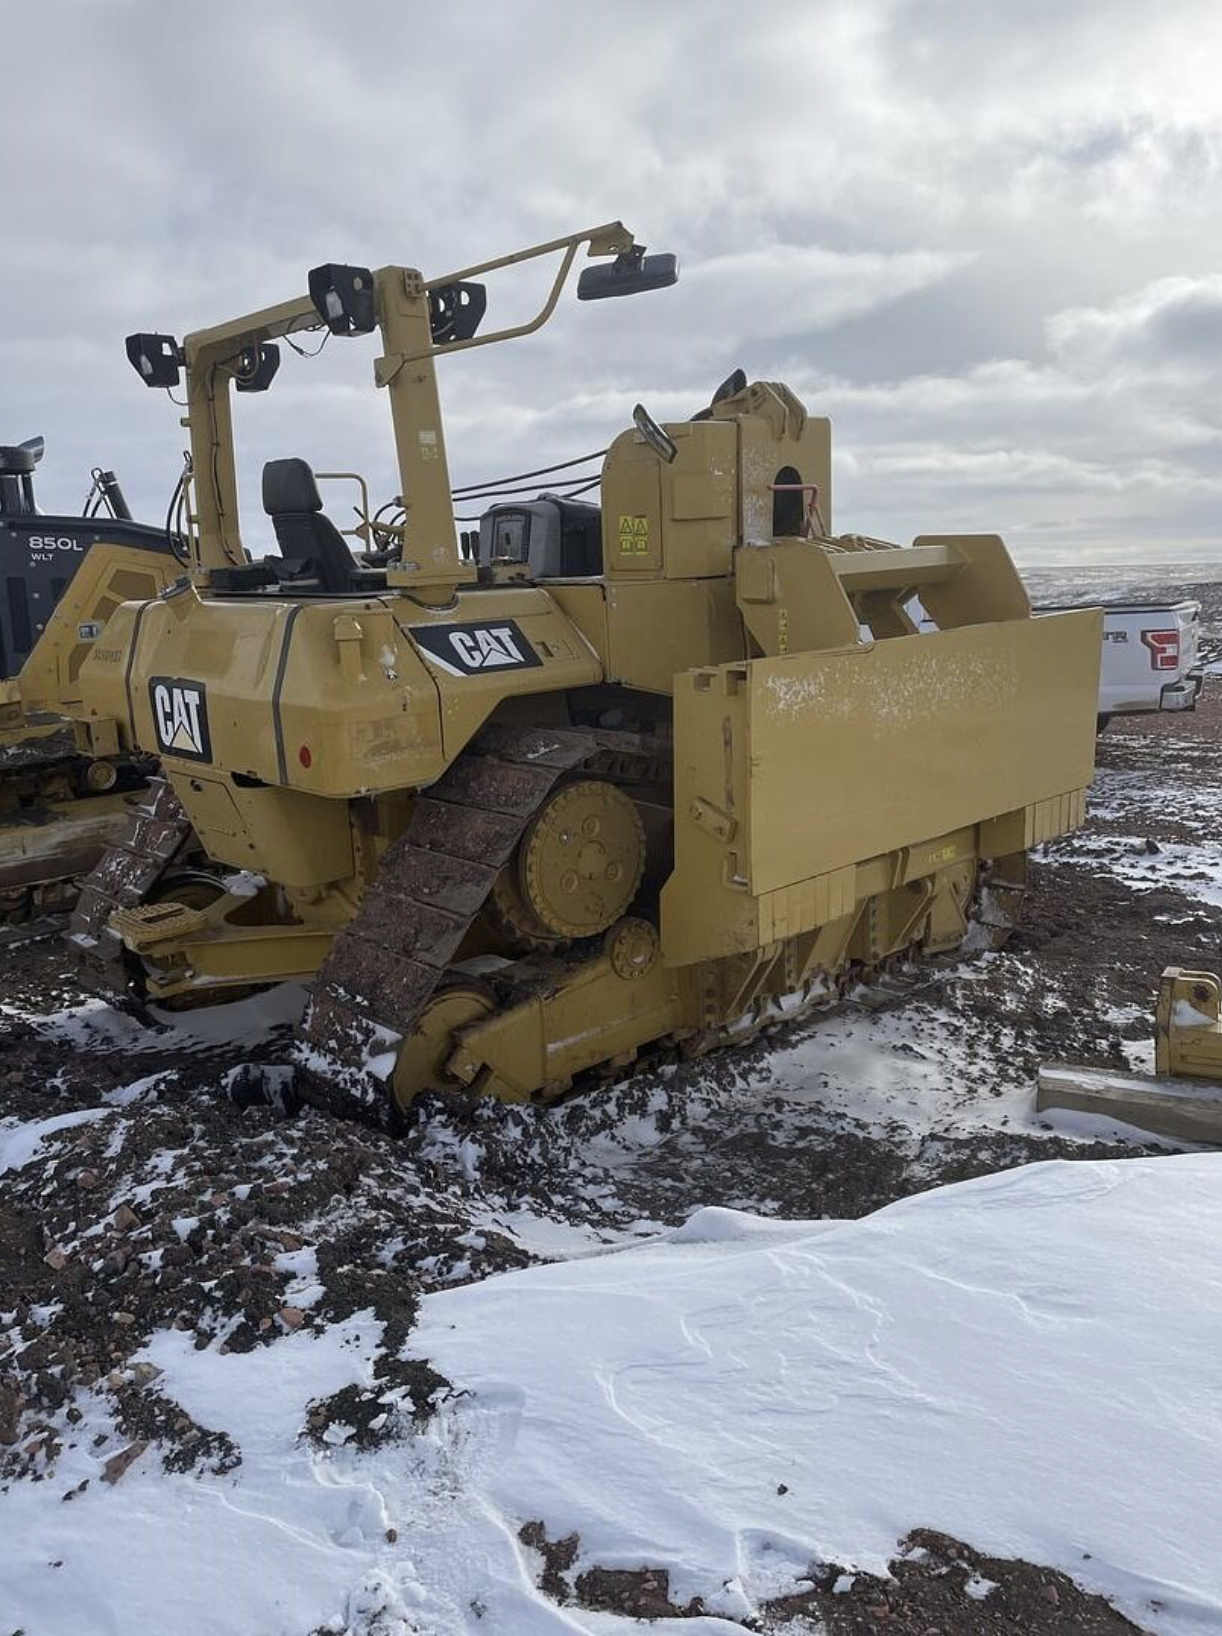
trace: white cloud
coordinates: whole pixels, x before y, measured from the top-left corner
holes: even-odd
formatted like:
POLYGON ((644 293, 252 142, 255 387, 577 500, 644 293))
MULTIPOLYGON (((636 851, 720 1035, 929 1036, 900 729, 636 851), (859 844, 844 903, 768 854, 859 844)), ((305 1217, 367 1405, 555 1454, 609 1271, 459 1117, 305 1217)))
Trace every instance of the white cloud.
MULTIPOLYGON (((641 397, 662 414, 690 414, 734 365, 792 384, 836 423, 842 524, 900 536, 943 526, 1002 527, 1025 555, 1216 550, 1219 352, 1222 340, 1222 113, 1215 93, 1222 15, 1208 0, 1035 1, 986 7, 973 0, 718 0, 666 7, 639 0, 596 9, 555 0, 458 0, 426 16, 398 0, 359 0, 340 14, 321 0, 46 1, 6 15, 6 82, 0 117, 6 231, 0 239, 0 440, 48 434, 43 504, 78 505, 89 465, 115 464, 143 514, 160 516, 184 440, 175 409, 140 388, 122 353, 127 330, 193 328, 294 294, 316 261, 407 262, 436 272, 620 214, 654 247, 679 251, 684 279, 666 294, 587 310, 568 302, 541 336, 446 362, 442 380, 455 482, 542 463, 604 444, 641 397)), ((369 388, 372 348, 336 344, 311 366, 289 358, 266 401, 242 409, 244 492, 255 494, 260 460, 286 452, 367 471, 383 493, 394 483, 384 402, 369 388)))
POLYGON ((1105 369, 1130 363, 1153 373, 1203 379, 1222 375, 1222 272, 1202 277, 1174 276, 1159 280, 1101 307, 1075 308, 1053 315, 1048 324, 1049 344, 1056 357, 1080 371, 1105 369))
POLYGON ((918 250, 893 253, 870 251, 844 252, 824 247, 776 243, 711 257, 688 271, 684 291, 685 319, 698 333, 733 334, 740 346, 787 337, 814 335, 875 311, 901 297, 935 286, 972 258, 967 252, 918 250))

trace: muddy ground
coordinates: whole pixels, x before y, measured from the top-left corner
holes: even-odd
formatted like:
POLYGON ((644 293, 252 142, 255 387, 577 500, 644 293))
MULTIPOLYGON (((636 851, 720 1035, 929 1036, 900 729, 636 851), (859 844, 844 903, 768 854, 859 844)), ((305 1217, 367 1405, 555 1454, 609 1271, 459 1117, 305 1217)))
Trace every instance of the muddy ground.
MULTIPOLYGON (((1154 987, 1164 965, 1222 966, 1222 677, 1213 677, 1196 715, 1115 722, 1099 743, 1099 776, 1086 831, 1050 847, 1036 863, 1023 925, 1003 955, 954 960, 716 1061, 659 1069, 544 1111, 429 1098, 401 1140, 252 1098, 243 1065, 285 1066, 292 1026, 248 1005, 230 1013, 208 1038, 136 1024, 87 999, 57 942, 5 952, 0 1014, 0 1120, 68 1120, 45 1136, 38 1164, 10 1149, 0 1182, 0 1481, 56 1482, 57 1454, 81 1422, 76 1395, 86 1388, 109 1399, 115 1426, 100 1481, 114 1481, 152 1445, 169 1469, 222 1472, 242 1455, 219 1429, 194 1424, 132 1358, 156 1329, 189 1329, 199 1344, 244 1351, 372 1307, 385 1324, 378 1390, 365 1400, 303 1405, 303 1436, 380 1440, 405 1433, 439 1382, 396 1358, 422 1292, 656 1231, 708 1203, 797 1217, 856 1217, 920 1189, 1033 1160, 1121 1155, 1144 1150, 1133 1132, 1056 1128, 1033 1117, 1035 1071, 1047 1059, 1148 1067, 1154 987)), ((968 1542, 897 1557, 893 1578, 834 1595, 814 1580, 807 1606, 779 1606, 769 1628, 791 1632, 1119 1631, 1136 1627, 1039 1567, 992 1563, 978 1570, 1015 1594, 983 1606, 949 1589, 975 1571, 968 1542)), ((1211 658, 1222 652, 1222 584, 1192 588, 1206 604, 1211 658)))

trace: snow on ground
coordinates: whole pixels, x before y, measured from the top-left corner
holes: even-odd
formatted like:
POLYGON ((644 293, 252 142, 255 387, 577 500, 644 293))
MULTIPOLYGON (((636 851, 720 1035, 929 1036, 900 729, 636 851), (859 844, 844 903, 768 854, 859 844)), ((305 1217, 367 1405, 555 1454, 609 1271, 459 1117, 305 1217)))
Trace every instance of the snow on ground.
POLYGON ((0 1173, 21 1168, 37 1156, 44 1140, 57 1133, 103 1118, 109 1110, 102 1108, 77 1110, 38 1121, 22 1122, 11 1120, 0 1120, 0 1173))
POLYGON ((707 1209, 664 1239, 572 1263, 526 1269, 425 1298, 410 1349, 449 1379, 432 1421, 403 1441, 360 1453, 334 1425, 322 1447, 301 1438, 307 1400, 368 1377, 375 1325, 367 1315, 243 1355, 195 1349, 191 1334, 157 1333, 143 1355, 165 1372, 157 1384, 201 1424, 230 1433, 243 1460, 228 1474, 165 1475, 147 1453, 112 1488, 98 1480, 103 1456, 92 1449, 96 1399, 51 1482, 14 1484, 0 1498, 5 1564, 0 1624, 39 1636, 156 1636, 206 1627, 212 1636, 302 1636, 317 1628, 373 1636, 546 1636, 549 1631, 624 1636, 644 1628, 632 1618, 555 1604, 537 1588, 542 1559, 518 1538, 523 1524, 542 1522, 547 1539, 580 1534, 569 1582, 589 1567, 665 1569, 676 1606, 700 1598, 705 1616, 649 1625, 658 1636, 729 1636, 822 1561, 878 1572, 914 1525, 944 1529, 990 1552, 1059 1566, 1160 1636, 1193 1636, 1222 1625, 1222 1570, 1211 1498, 1222 1459, 1222 1268, 1222 1155, 1038 1165, 915 1196, 857 1222, 778 1222, 707 1209), (88 1477, 89 1487, 64 1506, 63 1493, 88 1477))
MULTIPOLYGON (((54 1484, 14 1484, 0 1500, 5 1569, 0 1598, 0 1626, 41 1636, 162 1636, 166 1633, 283 1631, 302 1636, 343 1604, 373 1552, 365 1535, 367 1484, 350 1486, 324 1463, 321 1469, 296 1446, 306 1400, 367 1378, 367 1324, 356 1318, 317 1337, 295 1335, 275 1346, 242 1355, 193 1350, 193 1335, 165 1331, 146 1349, 147 1360, 166 1370, 161 1383, 186 1412, 236 1438, 243 1460, 235 1475, 202 1480, 164 1474, 155 1453, 145 1455, 110 1489, 100 1475, 113 1446, 95 1453, 91 1438, 110 1428, 90 1404, 78 1443, 61 1457, 54 1484), (64 1506, 61 1498, 84 1480, 90 1487, 64 1506), (353 1571, 355 1550, 363 1567, 353 1571)), ((378 1518, 383 1544, 387 1522, 378 1518)))
POLYGON ((1139 890, 1170 886, 1206 904, 1222 907, 1222 842, 1211 837, 1184 843, 1164 841, 1149 849, 1135 836, 1127 844, 1110 835, 1079 835, 1061 849, 1061 855, 1083 861, 1139 890))
POLYGON ((1051 843, 1044 854, 1057 862, 1079 862, 1098 874, 1108 875, 1141 892, 1167 887, 1207 905, 1222 906, 1222 845, 1218 833, 1218 743, 1209 726, 1215 719, 1214 695, 1210 695, 1195 717, 1157 722, 1157 731, 1115 731, 1101 743, 1099 764, 1089 796, 1089 827, 1051 843))
POLYGON ((1215 1250, 1222 1223, 1222 1155, 1033 1166, 907 1199, 857 1223, 773 1223, 702 1211, 667 1242, 568 1267, 537 1268, 427 1300, 413 1343, 455 1386, 432 1435, 441 1447, 483 1451, 476 1481, 491 1516, 507 1528, 539 1516, 552 1538, 577 1530, 583 1545, 577 1565, 665 1567, 675 1603, 699 1595, 710 1609, 742 1617, 820 1559, 883 1572, 899 1536, 918 1523, 970 1538, 984 1550, 1060 1566, 1157 1632, 1186 1633, 1222 1626, 1222 1576, 1212 1503, 1222 1447, 1222 1271, 1215 1250))
MULTIPOLYGON (((280 1028, 295 1023, 304 1008, 305 992, 301 985, 284 983, 242 1000, 195 1010, 173 1012, 151 1007, 149 1012, 172 1036, 173 1046, 181 1056, 227 1041, 240 1040, 250 1049, 270 1040, 280 1028)), ((167 1035, 91 996, 45 1014, 26 1007, 0 1002, 0 1014, 33 1023, 46 1038, 62 1040, 82 1050, 166 1051, 167 1035)))

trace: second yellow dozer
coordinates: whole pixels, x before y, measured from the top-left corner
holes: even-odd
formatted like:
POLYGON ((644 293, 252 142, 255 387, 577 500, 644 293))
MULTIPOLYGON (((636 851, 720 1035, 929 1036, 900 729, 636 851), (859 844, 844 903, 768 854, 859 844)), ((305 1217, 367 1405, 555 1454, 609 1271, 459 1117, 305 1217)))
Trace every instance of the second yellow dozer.
POLYGON ((118 529, 96 524, 98 539, 88 544, 17 675, 0 682, 0 931, 6 938, 71 908, 79 881, 125 833, 133 807, 141 800, 157 762, 129 738, 121 745, 116 722, 83 717, 81 668, 111 615, 125 600, 152 598, 183 573, 165 532, 125 522, 118 529))
POLYGON ((165 781, 84 889, 69 935, 112 994, 185 1006, 288 978, 310 985, 299 1059, 317 1094, 392 1120, 425 1086, 547 1101, 593 1070, 620 1071, 647 1048, 698 1053, 818 1004, 892 960, 1004 940, 1023 893, 1027 850, 1080 824, 1093 765, 1101 616, 1092 610, 1037 617, 997 535, 926 535, 904 548, 832 530, 830 429, 782 385, 733 377, 692 421, 659 426, 642 408, 604 454, 599 561, 509 526, 470 558, 459 549, 435 372, 437 357, 527 333, 549 317, 581 247, 600 260, 580 276, 578 298, 595 299, 674 283, 674 258, 646 255, 619 222, 438 278, 404 267, 314 269, 306 296, 185 337, 133 336, 128 352, 150 385, 186 384, 196 481, 190 584, 117 611, 86 664, 86 720, 161 758, 165 781), (323 327, 337 335, 381 334, 374 378, 389 397, 404 518, 384 564, 357 563, 325 514, 304 460, 266 465, 262 493, 281 556, 250 560, 239 536, 229 386, 270 383, 281 337, 323 327), (534 322, 478 336, 486 272, 551 253, 560 264, 534 322))

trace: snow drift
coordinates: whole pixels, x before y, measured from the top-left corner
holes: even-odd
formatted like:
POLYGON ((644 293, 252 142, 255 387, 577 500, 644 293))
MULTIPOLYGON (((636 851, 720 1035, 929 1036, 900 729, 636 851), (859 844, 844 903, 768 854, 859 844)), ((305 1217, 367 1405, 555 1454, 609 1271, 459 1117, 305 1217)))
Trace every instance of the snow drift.
POLYGON ((358 1321, 242 1356, 194 1350, 187 1335, 164 1333, 147 1348, 164 1393, 239 1445, 243 1463, 227 1475, 169 1476, 151 1448, 113 1488, 95 1480, 67 1506, 61 1493, 97 1471, 94 1406, 51 1482, 14 1484, 0 1499, 4 1621, 35 1636, 161 1636, 166 1629, 295 1636, 319 1627, 371 1636, 545 1636, 549 1632, 640 1633, 637 1621, 555 1604, 538 1589, 540 1558, 517 1537, 525 1521, 582 1541, 570 1577, 591 1566, 666 1568, 675 1602, 701 1597, 709 1616, 650 1626, 660 1636, 729 1636, 764 1601, 793 1589, 818 1560, 880 1570, 912 1526, 940 1528, 990 1552, 1062 1568, 1152 1630, 1186 1636, 1222 1622, 1222 1583, 1213 1505, 1222 1450, 1222 1155, 1038 1165, 917 1196, 855 1223, 789 1223, 706 1209, 668 1238, 613 1253, 504 1275, 426 1298, 411 1348, 452 1382, 423 1432, 372 1451, 312 1445, 300 1436, 307 1399, 368 1374, 370 1323, 358 1321))
MULTIPOLYGON (((433 1434, 440 1443, 486 1451, 476 1482, 488 1510, 508 1527, 538 1517, 553 1537, 578 1531, 582 1565, 665 1567, 676 1604, 695 1596, 732 1619, 791 1586, 814 1559, 884 1571, 899 1537, 917 1524, 946 1531, 989 1552, 1060 1567, 1147 1627, 1174 1634, 1222 1624, 1222 1565, 1215 1547, 1213 1503, 1222 1448, 1222 1155, 1142 1160, 1044 1164, 918 1195, 854 1223, 775 1223, 720 1210, 701 1211, 668 1241, 573 1265, 534 1269, 429 1298, 414 1345, 466 1395, 445 1406, 433 1434)), ((527 1631, 512 1615, 522 1590, 514 1568, 496 1592, 484 1587, 496 1630, 527 1631)))

